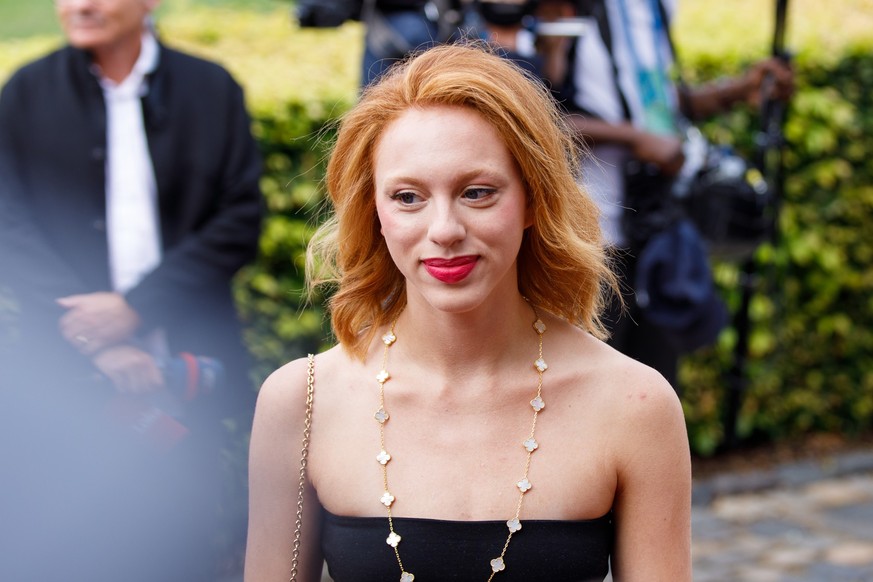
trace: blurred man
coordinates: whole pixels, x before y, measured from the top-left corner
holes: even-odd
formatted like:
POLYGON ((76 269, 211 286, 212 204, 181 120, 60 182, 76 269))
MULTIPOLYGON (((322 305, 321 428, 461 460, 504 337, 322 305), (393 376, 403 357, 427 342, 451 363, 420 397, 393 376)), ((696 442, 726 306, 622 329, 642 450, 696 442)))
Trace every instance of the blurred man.
POLYGON ((55 0, 55 7, 69 45, 24 67, 12 76, 0 95, 0 286, 12 290, 16 314, 14 339, 2 357, 4 425, 12 467, 3 494, 12 516, 0 525, 0 541, 7 549, 0 565, 0 579, 145 580, 208 580, 206 521, 216 514, 220 489, 218 428, 221 417, 250 417, 253 396, 230 288, 231 277, 256 254, 261 212, 259 153, 250 131, 242 90, 220 66, 166 48, 148 25, 159 0, 55 0), (214 394, 199 398, 194 391, 204 381, 194 356, 208 356, 215 365, 208 372, 225 378, 214 394), (182 374, 172 372, 182 358, 182 374))
POLYGON ((525 24, 524 20, 532 18, 537 4, 537 0, 476 0, 474 6, 481 20, 481 35, 493 46, 500 48, 500 53, 539 79, 544 77, 543 60, 536 47, 536 36, 525 24))
POLYGON ((475 0, 473 5, 481 21, 479 25, 481 36, 491 44, 501 49, 501 53, 529 72, 545 81, 560 102, 565 98, 561 92, 567 76, 569 47, 584 28, 585 21, 574 19, 577 9, 572 0, 475 0))

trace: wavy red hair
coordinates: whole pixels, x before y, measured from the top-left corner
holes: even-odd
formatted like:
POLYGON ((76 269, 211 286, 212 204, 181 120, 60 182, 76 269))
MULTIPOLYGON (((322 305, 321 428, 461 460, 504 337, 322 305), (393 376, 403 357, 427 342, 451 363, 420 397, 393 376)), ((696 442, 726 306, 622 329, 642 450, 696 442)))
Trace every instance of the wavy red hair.
POLYGON ((598 208, 578 184, 580 151, 551 96, 539 81, 530 78, 518 67, 481 46, 444 45, 430 49, 391 69, 381 81, 365 89, 358 104, 343 117, 327 168, 326 187, 335 213, 318 230, 308 249, 307 274, 310 289, 323 283, 337 286, 329 304, 334 333, 343 346, 354 356, 362 359, 379 328, 395 319, 406 304, 405 281, 393 262, 381 234, 375 207, 373 150, 386 127, 408 108, 436 105, 461 106, 475 110, 496 128, 521 169, 534 222, 525 232, 518 259, 518 284, 520 292, 540 307, 562 317, 601 338, 606 334, 598 316, 606 301, 605 291, 616 289, 616 279, 609 268, 601 237, 598 208))

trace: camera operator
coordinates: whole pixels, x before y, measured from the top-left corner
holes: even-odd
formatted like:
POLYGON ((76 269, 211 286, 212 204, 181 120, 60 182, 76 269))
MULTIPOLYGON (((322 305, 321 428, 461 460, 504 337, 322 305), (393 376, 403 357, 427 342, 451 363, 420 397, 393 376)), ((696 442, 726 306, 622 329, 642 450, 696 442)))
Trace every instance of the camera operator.
MULTIPOLYGON (((662 323, 653 323, 650 313, 642 310, 633 292, 640 255, 663 212, 664 193, 685 162, 679 128, 683 118, 697 120, 726 110, 738 103, 759 104, 764 89, 771 91, 771 97, 786 98, 792 91, 793 75, 789 67, 779 59, 768 59, 751 66, 743 75, 696 88, 678 86, 669 76, 676 60, 668 29, 676 7, 676 0, 582 0, 579 4, 580 15, 591 18, 590 32, 581 37, 571 51, 569 78, 573 98, 566 105, 571 111, 568 120, 591 147, 594 155, 582 163, 586 184, 601 206, 604 234, 612 247, 628 293, 625 300, 630 312, 623 314, 616 305, 608 322, 612 328, 612 344, 623 352, 655 368, 677 388, 677 364, 679 355, 689 347, 680 334, 699 334, 713 338, 722 322, 700 321, 696 329, 667 330, 662 323)), ((670 268, 686 276, 694 270, 674 256, 670 268)), ((678 281, 690 287, 706 284, 698 275, 696 280, 678 281)), ((695 305, 705 317, 711 306, 695 305)))
POLYGON ((543 58, 537 51, 535 33, 530 25, 537 5, 537 0, 477 0, 474 5, 477 13, 481 20, 481 36, 493 46, 498 47, 502 55, 539 78, 544 78, 543 58))
POLYGON ((564 88, 568 67, 568 54, 575 38, 581 36, 588 27, 588 21, 576 17, 575 3, 570 0, 476 0, 474 5, 479 35, 492 45, 499 48, 502 54, 546 83, 559 101, 565 101, 564 88))

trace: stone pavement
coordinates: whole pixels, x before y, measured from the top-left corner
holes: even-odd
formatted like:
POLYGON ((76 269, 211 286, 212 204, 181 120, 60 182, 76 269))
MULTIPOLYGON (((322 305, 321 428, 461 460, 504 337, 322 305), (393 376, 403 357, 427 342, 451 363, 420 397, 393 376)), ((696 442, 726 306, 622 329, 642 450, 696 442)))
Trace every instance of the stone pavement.
POLYGON ((795 464, 764 472, 719 477, 695 484, 695 502, 692 511, 694 582, 873 582, 873 451, 812 463, 795 464))

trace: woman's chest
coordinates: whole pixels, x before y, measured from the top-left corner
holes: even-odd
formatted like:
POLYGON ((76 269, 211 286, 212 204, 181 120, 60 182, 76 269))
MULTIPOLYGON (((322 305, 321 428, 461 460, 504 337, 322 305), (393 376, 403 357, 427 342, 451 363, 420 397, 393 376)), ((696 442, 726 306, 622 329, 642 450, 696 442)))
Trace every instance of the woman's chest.
POLYGON ((391 506, 394 515, 460 520, 509 520, 522 500, 521 516, 543 519, 585 519, 603 515, 611 508, 615 489, 615 463, 605 433, 589 415, 558 409, 542 409, 535 419, 531 409, 508 412, 497 408, 489 414, 462 413, 444 414, 412 409, 393 411, 382 425, 373 417, 380 408, 378 401, 350 398, 343 407, 337 407, 321 418, 315 418, 309 468, 322 505, 337 515, 378 516, 387 514, 381 499, 387 490, 394 499, 391 506))

